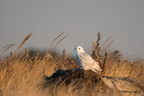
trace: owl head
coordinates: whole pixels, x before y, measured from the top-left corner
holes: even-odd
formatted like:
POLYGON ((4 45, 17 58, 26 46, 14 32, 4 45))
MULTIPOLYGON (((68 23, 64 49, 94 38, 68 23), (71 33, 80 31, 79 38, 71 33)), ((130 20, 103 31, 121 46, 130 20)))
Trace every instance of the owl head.
POLYGON ((80 46, 75 46, 73 50, 74 50, 74 53, 77 53, 84 52, 84 49, 80 46))

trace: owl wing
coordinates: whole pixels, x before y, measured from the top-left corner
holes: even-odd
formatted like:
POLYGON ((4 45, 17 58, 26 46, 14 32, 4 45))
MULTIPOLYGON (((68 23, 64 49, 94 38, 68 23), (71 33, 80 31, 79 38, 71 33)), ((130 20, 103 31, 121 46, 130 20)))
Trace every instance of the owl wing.
POLYGON ((78 55, 76 55, 76 59, 75 57, 77 63, 80 67, 81 70, 82 68, 81 61, 78 55))
POLYGON ((92 57, 85 53, 80 53, 79 56, 80 59, 82 64, 86 66, 93 71, 98 70, 96 71, 101 71, 101 69, 98 62, 97 62, 93 59, 92 58, 92 57))

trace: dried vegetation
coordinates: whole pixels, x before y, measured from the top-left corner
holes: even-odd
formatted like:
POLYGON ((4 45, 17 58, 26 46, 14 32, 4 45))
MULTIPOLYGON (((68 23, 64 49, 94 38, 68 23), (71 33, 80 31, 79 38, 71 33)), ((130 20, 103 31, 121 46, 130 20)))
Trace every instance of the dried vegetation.
MULTIPOLYGON (((33 56, 29 56, 29 50, 27 49, 23 53, 19 55, 19 52, 24 43, 31 37, 32 33, 30 33, 22 42, 19 46, 16 53, 12 52, 6 57, 2 57, 2 54, 10 48, 16 44, 11 44, 4 47, 0 49, 1 54, 0 65, 0 96, 57 96, 97 96, 95 95, 101 96, 105 95, 106 96, 140 96, 144 95, 144 84, 141 82, 144 82, 144 64, 142 60, 133 61, 133 62, 126 60, 121 60, 120 56, 120 52, 117 50, 108 54, 107 50, 108 48, 114 40, 113 40, 106 46, 106 44, 110 41, 112 37, 108 38, 104 44, 100 45, 101 36, 99 32, 97 41, 93 41, 92 57, 98 62, 99 62, 102 69, 101 73, 97 74, 89 70, 90 71, 79 70, 77 65, 73 57, 68 57, 65 50, 63 50, 63 54, 62 58, 59 58, 51 56, 52 50, 46 52, 45 56, 41 56, 40 52, 33 56), (103 49, 105 45, 106 47, 103 49)), ((53 50, 63 39, 67 37, 66 35, 55 44, 53 50)), ((64 32, 55 38, 51 45, 59 38, 63 35, 64 32)))

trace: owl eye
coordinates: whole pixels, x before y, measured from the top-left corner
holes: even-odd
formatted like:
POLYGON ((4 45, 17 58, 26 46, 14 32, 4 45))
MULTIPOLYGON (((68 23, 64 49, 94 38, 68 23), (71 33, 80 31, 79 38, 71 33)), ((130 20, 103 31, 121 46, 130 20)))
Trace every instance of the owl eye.
POLYGON ((78 49, 80 49, 79 47, 78 49))

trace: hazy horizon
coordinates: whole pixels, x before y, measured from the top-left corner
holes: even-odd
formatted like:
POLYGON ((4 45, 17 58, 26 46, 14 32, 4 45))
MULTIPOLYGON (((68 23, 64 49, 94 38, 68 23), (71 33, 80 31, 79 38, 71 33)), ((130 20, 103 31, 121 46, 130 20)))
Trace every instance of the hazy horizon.
POLYGON ((93 0, 78 0, 80 1, 74 0, 70 1, 64 0, 59 1, 59 0, 52 1, 42 0, 41 1, 37 0, 26 0, 22 1, 18 0, 2 0, 0 3, 0 34, 1 32, 0 39, 0 48, 10 44, 16 43, 16 45, 7 52, 14 51, 26 36, 32 31, 32 37, 24 44, 23 48, 30 48, 30 47, 43 50, 44 49, 48 49, 50 44, 60 33, 65 31, 61 38, 66 35, 69 34, 62 42, 57 45, 58 50, 62 53, 62 51, 64 48, 68 54, 73 54, 73 49, 76 45, 80 45, 84 48, 86 52, 91 53, 89 51, 92 47, 92 43, 97 40, 97 33, 100 32, 101 34, 101 45, 111 36, 113 36, 111 40, 115 40, 108 49, 111 50, 119 50, 125 57, 144 58, 144 37, 143 39, 144 34, 143 29, 144 31, 144 1, 126 0, 121 0, 117 1, 113 0, 101 0, 97 1, 93 0))

